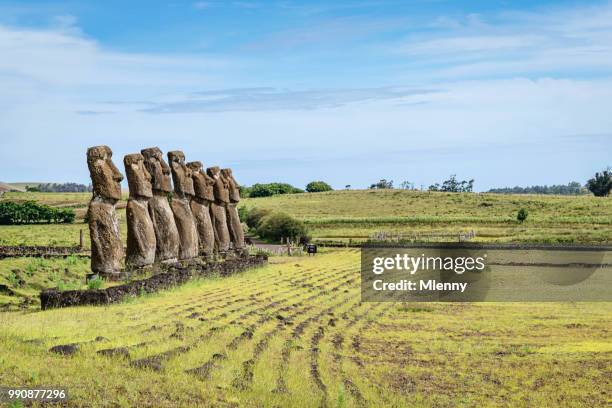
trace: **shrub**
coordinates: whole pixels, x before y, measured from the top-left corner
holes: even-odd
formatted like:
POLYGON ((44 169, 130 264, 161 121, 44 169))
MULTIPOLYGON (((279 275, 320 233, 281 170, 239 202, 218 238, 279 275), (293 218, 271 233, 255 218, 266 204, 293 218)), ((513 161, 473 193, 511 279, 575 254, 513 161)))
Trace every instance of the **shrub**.
POLYGON ((321 181, 312 181, 306 185, 306 191, 309 192, 319 192, 332 191, 333 189, 328 183, 321 181))
POLYGON ((74 221, 75 217, 75 213, 73 209, 69 208, 56 208, 39 204, 34 201, 27 201, 20 203, 8 201, 0 202, 0 225, 20 224, 42 222, 53 223, 70 223, 74 221))
POLYGON ((612 169, 608 168, 600 173, 598 171, 594 177, 588 180, 587 185, 588 190, 592 192, 596 196, 600 197, 604 197, 609 195, 612 188, 612 169))
POLYGON ((528 216, 528 212, 526 209, 522 208, 518 210, 517 216, 517 220, 521 223, 522 223, 526 220, 528 216))
POLYGON ((303 193, 304 191, 286 183, 272 183, 262 184, 258 183, 253 185, 250 189, 249 197, 253 198, 262 197, 267 197, 279 194, 286 194, 303 193))
POLYGON ((249 211, 246 221, 247 226, 251 229, 255 230, 260 226, 261 220, 272 212, 270 209, 254 208, 249 211))
POLYGON ((263 218, 257 230, 258 235, 263 238, 274 241, 279 241, 284 238, 296 241, 302 241, 307 235, 307 230, 304 223, 284 213, 271 213, 263 218))

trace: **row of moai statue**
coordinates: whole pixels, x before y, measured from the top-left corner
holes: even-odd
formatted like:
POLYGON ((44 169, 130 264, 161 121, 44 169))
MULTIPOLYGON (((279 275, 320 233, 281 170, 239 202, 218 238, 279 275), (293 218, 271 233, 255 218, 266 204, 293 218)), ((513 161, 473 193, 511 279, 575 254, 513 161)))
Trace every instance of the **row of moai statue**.
MULTIPOLYGON (((184 154, 180 151, 169 151, 167 164, 160 149, 154 146, 123 157, 129 188, 129 197, 126 210, 127 224, 127 244, 125 263, 127 269, 141 268, 156 263, 170 263, 202 256, 209 258, 215 254, 225 255, 231 250, 241 255, 245 254, 244 234, 239 218, 237 206, 240 200, 239 187, 230 169, 211 167, 204 170, 202 163, 197 161, 186 163, 184 154)), ((88 217, 91 240, 91 269, 94 274, 109 276, 120 274, 124 251, 120 234, 116 205, 121 198, 121 183, 123 176, 112 161, 112 151, 107 145, 88 148, 87 160, 93 187, 93 196, 89 204, 88 217)))

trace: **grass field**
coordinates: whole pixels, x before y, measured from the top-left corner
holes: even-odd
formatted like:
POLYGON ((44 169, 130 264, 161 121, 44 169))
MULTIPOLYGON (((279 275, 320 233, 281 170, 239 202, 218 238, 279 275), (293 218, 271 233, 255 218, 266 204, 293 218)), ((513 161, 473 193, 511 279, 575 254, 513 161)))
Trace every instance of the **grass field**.
POLYGON ((612 311, 611 303, 563 303, 449 304, 359 303, 359 251, 339 249, 309 258, 272 258, 272 265, 227 278, 197 281, 174 290, 108 307, 83 307, 32 313, 0 313, 0 347, 7 352, 0 357, 0 383, 8 385, 60 385, 68 388, 71 406, 314 406, 344 407, 349 406, 603 406, 610 402, 610 372, 612 349, 609 318, 612 311), (70 357, 48 352, 51 346, 80 342, 79 352, 70 357), (116 355, 102 356, 97 351, 116 348, 116 355))
MULTIPOLYGON (((413 235, 448 233, 454 234, 475 230, 477 242, 612 243, 612 199, 586 196, 504 195, 499 194, 447 193, 394 190, 353 190, 324 193, 295 194, 242 200, 241 206, 267 208, 286 212, 305 221, 309 225, 313 238, 319 240, 360 241, 379 231, 404 234, 409 237, 413 235), (522 225, 516 221, 516 213, 521 207, 529 210, 529 218, 522 225)), ((87 225, 78 221, 84 217, 90 193, 5 193, 2 200, 33 200, 55 206, 69 206, 76 209, 78 218, 74 225, 0 226, 0 245, 73 245, 78 243, 79 229, 87 229, 87 225)), ((125 212, 125 200, 118 204, 123 236, 126 239, 125 212)))

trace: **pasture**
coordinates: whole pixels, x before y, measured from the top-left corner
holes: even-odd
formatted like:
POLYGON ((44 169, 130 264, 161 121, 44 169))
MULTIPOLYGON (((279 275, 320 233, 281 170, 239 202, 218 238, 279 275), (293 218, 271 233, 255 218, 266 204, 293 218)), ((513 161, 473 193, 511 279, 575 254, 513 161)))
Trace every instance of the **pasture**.
MULTIPOLYGON (((249 208, 267 208, 288 213, 304 221, 309 227, 313 238, 320 241, 364 241, 374 233, 381 231, 403 234, 409 237, 431 234, 455 234, 473 230, 476 234, 475 241, 482 242, 594 243, 609 243, 612 239, 612 199, 587 196, 507 195, 495 194, 423 192, 400 190, 350 190, 321 193, 307 193, 243 199, 240 205, 249 208), (526 208, 530 214, 524 223, 517 223, 516 214, 520 208, 526 208)), ((87 230, 87 225, 82 222, 91 193, 6 193, 1 200, 33 200, 53 206, 69 206, 76 209, 77 220, 74 224, 52 225, 0 226, 0 245, 73 245, 78 243, 79 229, 87 230)), ((127 196, 118 204, 123 240, 126 236, 125 209, 127 196)), ((86 235, 85 247, 90 246, 86 235)))
POLYGON ((301 407, 406 406, 602 406, 609 402, 609 370, 612 354, 609 320, 612 309, 611 303, 360 303, 358 250, 329 250, 312 258, 272 258, 270 265, 227 278, 201 280, 173 290, 108 307, 82 307, 31 313, 0 313, 0 347, 11 352, 0 357, 0 383, 32 386, 44 384, 62 385, 69 390, 70 406, 297 406, 301 407), (77 343, 73 355, 61 355, 48 351, 53 346, 77 343))

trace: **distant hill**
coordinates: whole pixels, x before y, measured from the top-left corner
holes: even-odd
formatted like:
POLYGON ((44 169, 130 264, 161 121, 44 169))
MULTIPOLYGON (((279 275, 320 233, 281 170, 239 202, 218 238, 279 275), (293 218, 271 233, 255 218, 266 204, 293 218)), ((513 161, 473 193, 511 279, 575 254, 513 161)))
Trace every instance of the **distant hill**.
POLYGON ((25 192, 25 185, 29 185, 31 184, 18 183, 12 184, 14 183, 6 183, 0 182, 0 193, 2 193, 10 191, 18 191, 25 192))
POLYGON ((1 184, 9 187, 11 190, 25 192, 26 190, 26 186, 35 187, 33 186, 37 186, 42 183, 40 182, 17 182, 13 183, 0 183, 1 184))

